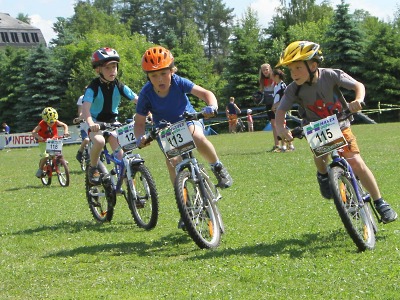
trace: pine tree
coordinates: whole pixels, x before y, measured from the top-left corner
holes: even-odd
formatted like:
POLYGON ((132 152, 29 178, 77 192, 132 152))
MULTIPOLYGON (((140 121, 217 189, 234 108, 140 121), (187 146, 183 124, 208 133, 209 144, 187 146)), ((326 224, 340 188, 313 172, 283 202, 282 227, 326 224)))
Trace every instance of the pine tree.
POLYGON ((230 47, 231 51, 227 61, 226 69, 222 77, 228 82, 224 94, 226 99, 231 96, 235 97, 238 104, 244 106, 248 105, 247 101, 251 99, 251 95, 258 89, 259 66, 263 63, 264 55, 263 51, 259 51, 261 29, 258 23, 258 19, 255 12, 250 8, 248 8, 243 19, 235 27, 233 31, 233 36, 230 47))
POLYGON ((365 45, 363 42, 363 35, 361 31, 353 20, 352 15, 349 14, 349 4, 345 4, 343 0, 337 7, 333 21, 326 35, 328 41, 323 50, 326 61, 326 65, 333 68, 343 69, 358 80, 361 80, 362 76, 363 52, 365 45))
MULTIPOLYGON (((32 52, 26 61, 20 86, 21 95, 16 106, 17 114, 17 118, 22 121, 15 125, 18 131, 29 131, 33 129, 41 119, 41 111, 46 107, 50 106, 56 109, 59 109, 60 100, 65 90, 61 88, 58 81, 59 71, 50 53, 50 50, 41 45, 32 52)), ((61 111, 58 116, 62 115, 61 111)))

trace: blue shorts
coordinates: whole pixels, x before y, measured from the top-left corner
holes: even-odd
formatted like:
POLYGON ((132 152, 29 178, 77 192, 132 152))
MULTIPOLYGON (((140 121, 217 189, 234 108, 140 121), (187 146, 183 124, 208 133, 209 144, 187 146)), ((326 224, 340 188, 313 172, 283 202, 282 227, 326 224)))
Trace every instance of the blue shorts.
POLYGON ((85 130, 81 130, 80 133, 82 140, 86 139, 88 136, 87 132, 85 130))

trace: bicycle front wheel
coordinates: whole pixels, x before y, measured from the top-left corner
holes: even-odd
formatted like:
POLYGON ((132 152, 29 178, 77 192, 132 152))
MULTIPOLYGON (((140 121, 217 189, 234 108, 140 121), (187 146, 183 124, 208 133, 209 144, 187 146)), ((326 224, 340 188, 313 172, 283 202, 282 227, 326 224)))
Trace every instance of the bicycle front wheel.
POLYGON ((221 230, 212 198, 210 193, 202 194, 198 183, 194 181, 189 171, 185 170, 179 172, 175 181, 175 194, 178 208, 180 212, 183 221, 189 234, 196 244, 201 248, 216 248, 220 244, 221 236, 221 230))
MULTIPOLYGON (((113 220, 112 219, 114 211, 114 206, 116 202, 116 196, 112 189, 112 186, 110 180, 103 181, 100 185, 93 186, 89 181, 89 168, 87 168, 86 171, 85 186, 86 184, 86 195, 90 210, 95 220, 101 223, 113 220)), ((104 175, 108 172, 103 163, 99 163, 98 167, 104 175)))
POLYGON ((159 208, 158 195, 155 182, 149 170, 144 164, 131 164, 130 166, 132 174, 132 182, 133 190, 131 190, 129 182, 125 181, 128 193, 127 201, 133 218, 138 227, 140 227, 149 230, 153 229, 156 225, 158 221, 158 214, 159 208))
POLYGON ((69 186, 70 181, 70 177, 68 164, 63 157, 59 159, 57 159, 56 164, 56 171, 60 185, 63 187, 65 187, 69 186))
POLYGON ((348 233, 360 251, 363 251, 367 249, 373 249, 375 246, 375 233, 370 218, 370 214, 365 210, 366 202, 365 205, 360 205, 355 188, 352 184, 350 176, 346 174, 345 170, 338 166, 333 166, 329 172, 329 181, 335 204, 335 205, 343 223, 348 233))
POLYGON ((48 159, 43 167, 43 172, 44 176, 41 177, 41 180, 42 184, 47 186, 51 185, 52 179, 52 174, 53 170, 52 161, 49 159, 48 159))

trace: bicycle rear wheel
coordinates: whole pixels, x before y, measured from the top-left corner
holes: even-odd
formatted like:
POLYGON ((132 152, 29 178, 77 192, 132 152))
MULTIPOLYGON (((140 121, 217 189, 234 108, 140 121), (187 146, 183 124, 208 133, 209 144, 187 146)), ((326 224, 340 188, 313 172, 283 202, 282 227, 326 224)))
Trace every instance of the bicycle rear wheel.
POLYGON ((348 233, 360 251, 363 251, 367 249, 373 249, 375 246, 375 234, 373 226, 370 219, 370 215, 366 209, 368 204, 362 205, 358 201, 355 189, 351 182, 351 178, 346 173, 344 169, 338 166, 333 166, 329 172, 329 181, 335 204, 342 221, 348 233))
MULTIPOLYGON (((101 184, 93 186, 89 181, 89 169, 87 166, 86 173, 85 183, 86 187, 86 195, 90 210, 95 220, 101 223, 111 221, 113 216, 115 203, 116 203, 116 196, 112 189, 111 180, 103 180, 101 184)), ((102 174, 107 174, 108 172, 103 163, 100 162, 98 167, 102 174)))
POLYGON ((221 230, 212 198, 210 193, 202 194, 198 183, 194 182, 189 171, 183 170, 177 174, 174 186, 177 205, 184 223, 189 234, 196 244, 201 248, 216 248, 220 244, 221 236, 221 230))
POLYGON ((68 164, 65 160, 64 158, 60 158, 56 160, 56 171, 60 185, 63 187, 65 187, 69 186, 70 180, 69 169, 68 164))
POLYGON ((52 174, 53 170, 52 161, 49 159, 47 159, 45 165, 43 166, 43 170, 44 176, 41 177, 41 180, 42 184, 47 186, 51 185, 52 179, 52 174))
POLYGON ((132 216, 135 222, 138 226, 147 230, 153 229, 156 225, 158 221, 158 212, 159 208, 158 195, 153 177, 147 167, 143 164, 131 164, 132 179, 133 191, 132 191, 128 182, 124 180, 127 186, 128 195, 127 198, 128 205, 131 211, 132 216))

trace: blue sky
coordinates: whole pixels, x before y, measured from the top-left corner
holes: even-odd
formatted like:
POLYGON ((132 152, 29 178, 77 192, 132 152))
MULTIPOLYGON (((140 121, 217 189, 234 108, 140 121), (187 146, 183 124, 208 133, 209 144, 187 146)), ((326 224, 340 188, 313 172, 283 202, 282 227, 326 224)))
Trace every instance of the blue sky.
MULTIPOLYGON (((41 29, 47 43, 51 39, 55 37, 52 26, 58 16, 67 18, 72 16, 74 12, 73 7, 76 0, 0 0, 0 12, 5 13, 9 13, 11 17, 16 17, 19 13, 28 14, 31 18, 31 25, 41 29)), ((238 18, 242 17, 247 8, 250 7, 257 12, 261 24, 268 24, 271 20, 275 8, 279 6, 280 0, 225 0, 226 7, 234 8, 234 12, 238 18)), ((400 5, 400 0, 348 0, 345 2, 350 3, 350 12, 353 12, 355 8, 362 9, 370 12, 370 14, 386 21, 393 19, 394 13, 400 5)), ((330 3, 335 7, 341 0, 330 0, 330 3)), ((317 0, 317 4, 323 2, 317 0)))

